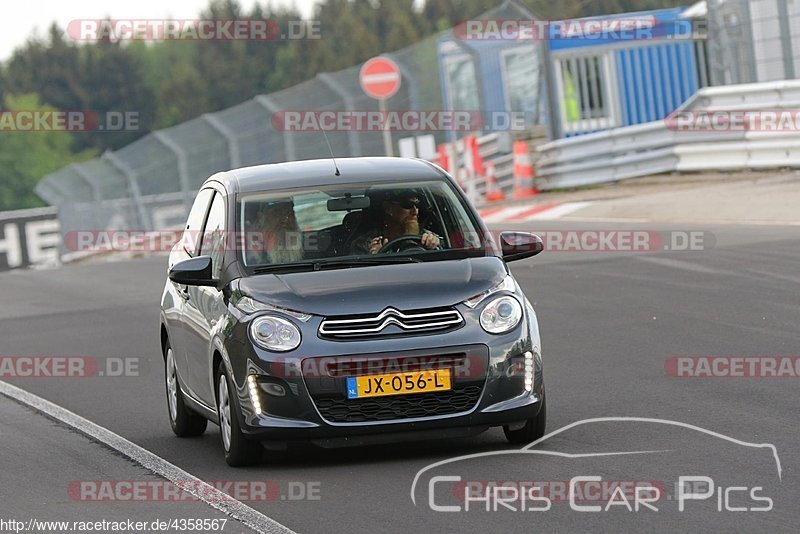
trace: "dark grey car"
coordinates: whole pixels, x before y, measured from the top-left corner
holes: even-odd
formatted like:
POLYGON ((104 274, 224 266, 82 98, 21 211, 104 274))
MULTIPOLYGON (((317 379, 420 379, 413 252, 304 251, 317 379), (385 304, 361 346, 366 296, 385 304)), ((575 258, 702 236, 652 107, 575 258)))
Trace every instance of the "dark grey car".
POLYGON ((528 442, 544 435, 546 412, 539 333, 535 312, 506 266, 507 261, 533 256, 543 249, 537 236, 520 232, 505 232, 493 239, 455 181, 439 167, 421 160, 394 158, 354 158, 338 160, 315 160, 243 168, 216 174, 204 182, 191 210, 182 241, 172 249, 161 307, 161 341, 165 362, 169 417, 175 435, 201 435, 209 420, 220 425, 226 460, 231 465, 245 465, 259 459, 263 442, 309 441, 327 447, 476 434, 494 426, 502 426, 510 442, 528 442))

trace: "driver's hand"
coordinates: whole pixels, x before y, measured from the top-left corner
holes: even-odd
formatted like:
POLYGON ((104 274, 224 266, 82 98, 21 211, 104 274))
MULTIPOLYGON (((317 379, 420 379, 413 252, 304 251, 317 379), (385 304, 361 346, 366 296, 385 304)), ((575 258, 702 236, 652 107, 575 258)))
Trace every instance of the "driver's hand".
POLYGON ((429 250, 434 249, 438 247, 440 243, 439 237, 434 234, 429 232, 425 232, 421 237, 421 242, 422 246, 429 250))
POLYGON ((383 238, 383 236, 379 236, 374 238, 370 241, 369 248, 369 253, 374 254, 378 253, 383 246, 388 243, 388 239, 383 238))

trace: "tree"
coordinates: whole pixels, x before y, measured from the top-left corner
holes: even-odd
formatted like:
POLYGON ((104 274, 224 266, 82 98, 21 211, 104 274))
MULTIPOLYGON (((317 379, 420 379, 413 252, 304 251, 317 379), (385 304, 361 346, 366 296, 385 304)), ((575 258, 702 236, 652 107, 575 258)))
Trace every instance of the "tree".
MULTIPOLYGON (((3 131, 0 146, 0 210, 17 209, 42 206, 43 202, 36 195, 33 190, 41 178, 67 164, 88 159, 95 156, 97 152, 93 150, 72 153, 72 138, 75 134, 65 131, 3 131)), ((38 96, 33 94, 16 96, 6 95, 6 111, 54 111, 54 107, 41 105, 38 96)))
MULTIPOLYGON (((194 57, 194 66, 207 87, 209 109, 197 110, 198 115, 205 111, 214 111, 235 105, 253 96, 253 82, 245 52, 245 41, 212 40, 197 42, 197 52, 194 57)), ((200 19, 227 20, 236 20, 244 18, 240 5, 235 0, 212 0, 207 9, 201 14, 200 19)))
POLYGON ((67 42, 56 25, 50 27, 48 40, 32 39, 23 47, 15 51, 5 70, 7 92, 14 94, 38 93, 43 103, 65 111, 91 111, 102 117, 108 112, 136 112, 139 116, 139 130, 127 132, 92 132, 75 138, 75 151, 79 152, 89 147, 94 147, 100 150, 120 148, 149 131, 149 124, 155 110, 155 99, 143 81, 142 68, 136 57, 120 44, 104 41, 81 46, 67 42))
POLYGON ((5 69, 8 93, 14 94, 37 93, 44 102, 62 110, 74 110, 85 109, 83 106, 88 97, 88 91, 81 83, 80 51, 76 44, 65 42, 62 31, 54 23, 49 30, 47 40, 33 37, 21 48, 15 50, 5 69))
POLYGON ((414 11, 413 0, 382 0, 376 14, 379 25, 377 34, 383 36, 382 49, 389 51, 394 51, 410 45, 420 40, 422 36, 417 29, 421 27, 418 23, 419 15, 414 11))
POLYGON ((208 100, 207 86, 193 64, 179 63, 172 68, 172 76, 160 88, 158 92, 158 109, 153 127, 159 129, 175 125, 195 117, 210 107, 208 100))
POLYGON ((138 114, 138 130, 113 132, 103 131, 92 131, 84 138, 78 138, 77 151, 90 147, 95 147, 102 151, 109 149, 118 149, 132 142, 149 131, 157 108, 154 96, 144 83, 141 63, 122 44, 105 41, 101 41, 93 45, 82 48, 80 61, 81 71, 79 82, 84 91, 84 95, 81 109, 91 110, 102 117, 109 112, 133 112, 138 114))
POLYGON ((4 94, 5 96, 5 78, 3 72, 2 65, 0 65, 0 110, 4 109, 5 103, 4 94))

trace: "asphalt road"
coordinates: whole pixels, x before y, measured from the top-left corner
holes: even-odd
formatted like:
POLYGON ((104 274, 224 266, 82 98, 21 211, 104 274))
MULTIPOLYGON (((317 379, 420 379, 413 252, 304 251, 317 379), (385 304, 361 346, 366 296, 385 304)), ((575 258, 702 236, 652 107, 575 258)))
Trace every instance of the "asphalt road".
MULTIPOLYGON (((222 456, 218 429, 212 425, 201 438, 180 440, 172 435, 167 420, 157 329, 158 304, 165 277, 165 257, 110 263, 72 265, 55 270, 0 274, 0 356, 83 355, 97 359, 103 377, 6 379, 14 384, 88 418, 207 481, 265 481, 278 490, 264 497, 251 494, 248 504, 297 532, 452 531, 599 531, 656 530, 738 531, 759 529, 796 533, 800 519, 798 378, 677 378, 668 373, 667 359, 677 356, 800 356, 800 234, 797 227, 759 226, 704 226, 706 250, 633 252, 546 252, 536 258, 512 264, 512 270, 539 314, 548 398, 548 432, 591 418, 638 417, 664 421, 609 421, 580 423, 534 448, 554 454, 524 453, 507 445, 499 428, 470 439, 336 450, 307 449, 267 453, 261 465, 246 469, 228 469, 222 456), (619 501, 611 507, 578 482, 576 506, 602 505, 600 511, 575 511, 562 491, 577 476, 599 476, 611 490, 614 482, 634 481, 661 489, 661 498, 636 511, 629 491, 630 510, 619 501), (513 490, 504 490, 498 499, 464 501, 464 484, 481 493, 489 481, 501 481, 518 488, 536 480, 548 489, 549 509, 543 499, 514 498, 513 490), (675 485, 682 476, 709 477, 715 486, 706 499, 680 500, 675 485), (466 455, 475 455, 422 471, 411 496, 416 474, 431 464, 466 455), (128 376, 116 376, 120 362, 129 362, 128 376), (453 512, 432 510, 431 503, 459 508, 453 512), (774 444, 781 467, 770 449, 749 444, 774 444), (696 427, 676 426, 667 419, 696 427)), ((29 410, 11 409, 2 401, 0 425, 0 475, 4 483, 0 520, 21 512, 32 515, 40 502, 42 516, 53 517, 54 504, 66 515, 148 517, 160 511, 152 502, 86 502, 69 497, 68 486, 82 480, 138 480, 147 477, 99 444, 56 439, 51 434, 62 431, 29 410)), ((537 231, 632 228, 618 224, 552 222, 524 228, 537 231)), ((219 512, 195 502, 178 502, 169 507, 175 516, 216 518, 219 512)), ((243 526, 230 522, 225 532, 243 531, 243 526)))

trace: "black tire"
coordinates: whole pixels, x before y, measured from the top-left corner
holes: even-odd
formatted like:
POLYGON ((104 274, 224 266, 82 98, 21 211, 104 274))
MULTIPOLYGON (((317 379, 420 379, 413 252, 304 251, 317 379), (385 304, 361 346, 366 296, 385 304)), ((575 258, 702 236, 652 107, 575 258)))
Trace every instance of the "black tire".
POLYGON ((221 362, 215 376, 217 409, 220 425, 221 439, 227 465, 237 467, 252 465, 260 461, 263 454, 263 448, 260 443, 247 439, 241 431, 239 419, 240 409, 234 385, 223 363, 221 362))
POLYGON ((201 435, 205 432, 208 422, 205 418, 191 411, 185 404, 175 365, 174 354, 168 340, 164 349, 165 373, 165 381, 167 400, 168 415, 171 427, 175 435, 179 437, 193 437, 201 435))
POLYGON ((509 443, 514 444, 528 444, 544 436, 546 425, 546 397, 542 397, 541 407, 537 415, 526 422, 525 426, 517 430, 510 430, 508 426, 503 427, 505 436, 509 443))

